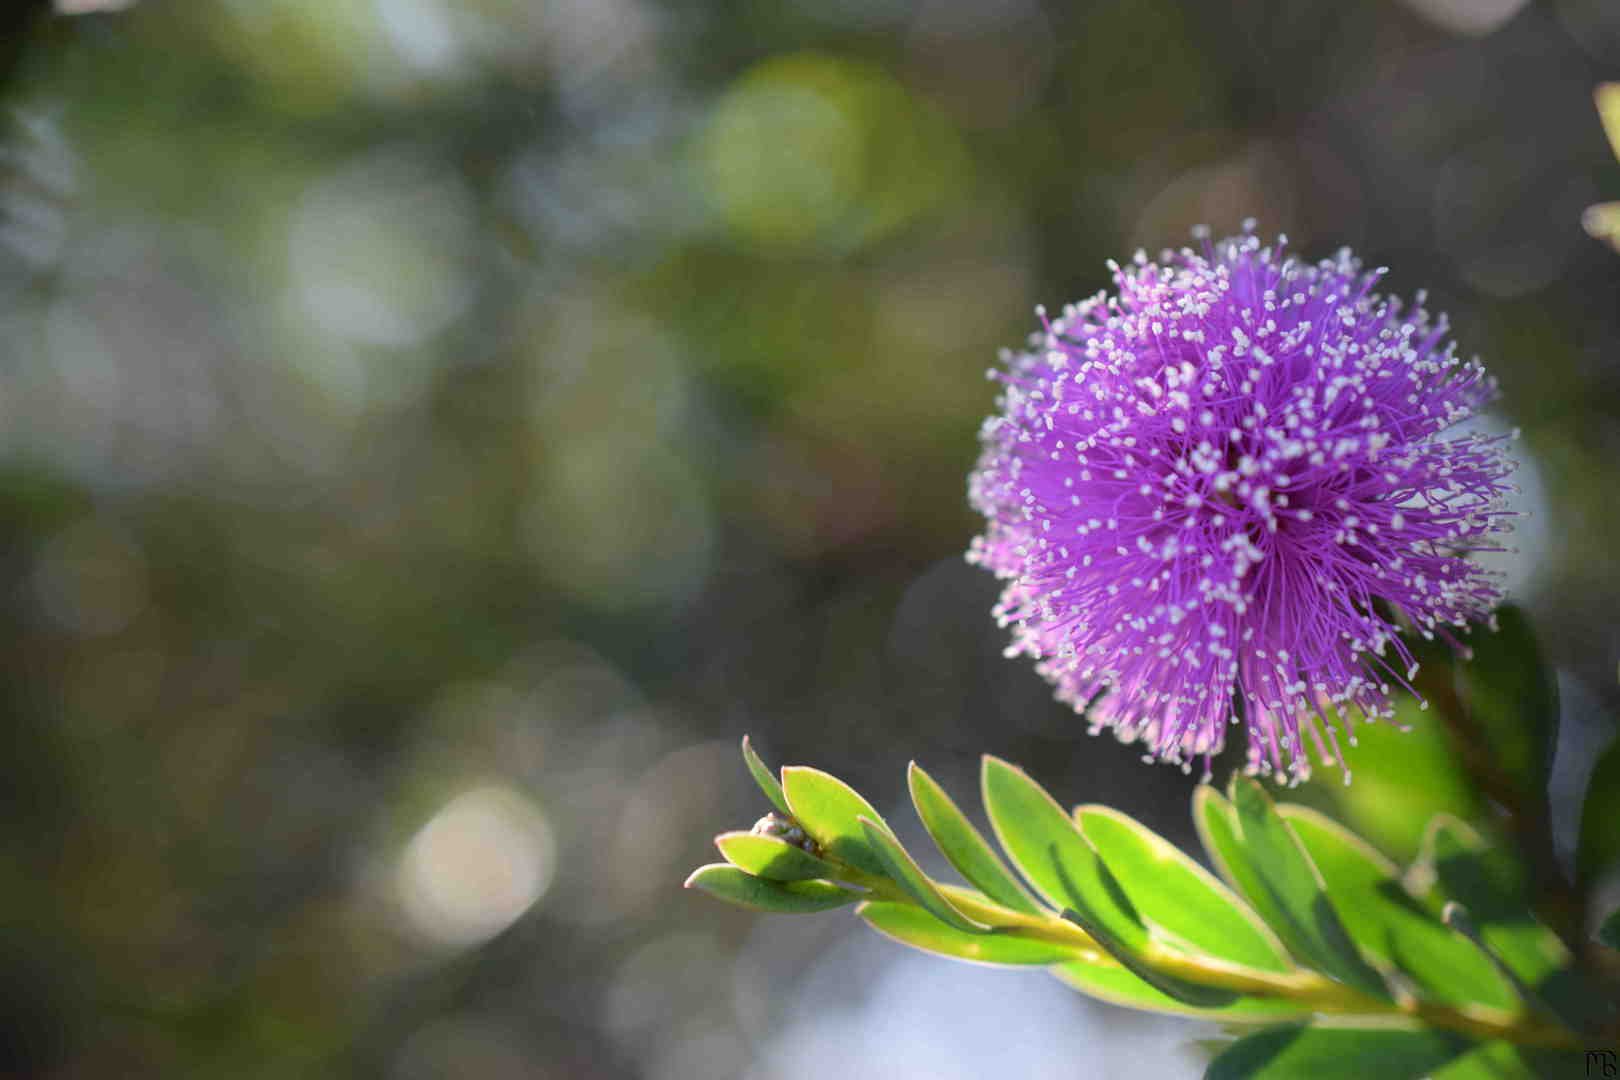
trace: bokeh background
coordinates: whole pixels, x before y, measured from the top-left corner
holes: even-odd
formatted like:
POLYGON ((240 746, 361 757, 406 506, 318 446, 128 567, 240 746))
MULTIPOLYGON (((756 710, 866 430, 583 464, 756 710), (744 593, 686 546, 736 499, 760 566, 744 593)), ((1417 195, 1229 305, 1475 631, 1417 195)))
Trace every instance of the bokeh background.
MULTIPOLYGON (((1593 749, 1612 731, 1620 637, 1620 256, 1581 233, 1581 209, 1620 190, 1590 93, 1620 73, 1620 7, 1605 0, 999 0, 702 0, 660 7, 649 0, 149 0, 76 15, 17 5, 0 54, 0 514, 5 672, 0 694, 0 1074, 19 1077, 788 1078, 1091 1077, 1196 1075, 1205 1027, 1097 1006, 1043 977, 915 958, 844 916, 758 919, 678 887, 718 833, 764 813, 735 749, 746 731, 772 762, 811 762, 849 779, 902 822, 904 763, 914 756, 969 804, 981 751, 1019 761, 1066 800, 1113 802, 1186 844, 1189 778, 1083 731, 991 625, 994 582, 960 558, 977 525, 963 498, 997 349, 1024 339, 1035 303, 1062 304, 1106 285, 1105 259, 1182 243, 1195 222, 1230 231, 1251 214, 1313 258, 1350 244, 1402 294, 1424 287, 1501 379, 1500 423, 1523 428, 1525 524, 1508 573, 1558 669, 1566 707, 1553 806, 1565 828, 1593 749)), ((1348 797, 1329 773, 1318 792, 1399 855, 1433 804, 1488 818, 1421 720, 1383 765, 1361 764, 1348 797)))

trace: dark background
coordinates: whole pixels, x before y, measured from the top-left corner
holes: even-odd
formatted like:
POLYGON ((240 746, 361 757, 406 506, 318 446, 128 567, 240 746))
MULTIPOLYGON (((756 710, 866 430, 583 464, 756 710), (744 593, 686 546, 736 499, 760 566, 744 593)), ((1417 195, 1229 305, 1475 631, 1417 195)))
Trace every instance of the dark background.
MULTIPOLYGON (((991 624, 995 583, 960 559, 977 524, 963 497, 997 348, 1021 342, 1037 302, 1058 305, 1106 285, 1105 259, 1182 243, 1195 222, 1229 232, 1250 214, 1311 258, 1350 244, 1401 294, 1424 288, 1501 380, 1500 423, 1524 429, 1522 554, 1505 564, 1559 671, 1567 708, 1554 807, 1564 816, 1616 699, 1620 436, 1620 256, 1580 231, 1583 207, 1620 194, 1620 171, 1590 102, 1595 83, 1620 77, 1620 8, 1606 0, 1238 0, 690 2, 662 7, 645 0, 202 0, 22 21, 0 62, 0 554, 6 675, 0 687, 0 1075, 61 1077, 720 1078, 1191 1075, 1204 1028, 1095 1006, 1043 977, 915 959, 842 916, 759 920, 678 888, 716 833, 763 814, 734 746, 749 731, 769 761, 815 764, 851 780, 903 825, 904 763, 915 756, 970 806, 979 752, 1021 762, 1063 799, 1118 804, 1185 844, 1190 779, 1083 731, 991 624)), ((1433 805, 1479 815, 1419 721, 1383 764, 1371 748, 1347 797, 1332 772, 1312 786, 1397 855, 1407 855, 1433 805)))

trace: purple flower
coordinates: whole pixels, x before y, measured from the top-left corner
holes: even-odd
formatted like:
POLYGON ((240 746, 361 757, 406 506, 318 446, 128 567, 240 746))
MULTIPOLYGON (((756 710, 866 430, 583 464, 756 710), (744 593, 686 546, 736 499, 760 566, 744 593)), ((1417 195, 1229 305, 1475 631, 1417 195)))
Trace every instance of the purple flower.
POLYGON ((1242 237, 1112 268, 1118 296, 1101 293, 1048 318, 1026 352, 1003 354, 1001 411, 982 428, 983 453, 970 481, 970 498, 988 522, 967 556, 1007 582, 995 615, 1014 632, 1008 655, 1029 654, 1062 699, 1125 741, 1141 740, 1153 757, 1189 766, 1220 751, 1228 723, 1246 722, 1250 770, 1304 779, 1310 772, 1302 731, 1328 765, 1339 757, 1338 728, 1354 743, 1353 721, 1390 716, 1391 683, 1409 686, 1416 664, 1395 630, 1403 624, 1457 643, 1444 627, 1487 616, 1502 595, 1494 576, 1467 559, 1468 551, 1491 550, 1510 527, 1507 438, 1465 430, 1495 389, 1478 361, 1457 359, 1445 319, 1372 292, 1383 271, 1365 272, 1347 250, 1313 267, 1262 245, 1247 222, 1242 237))

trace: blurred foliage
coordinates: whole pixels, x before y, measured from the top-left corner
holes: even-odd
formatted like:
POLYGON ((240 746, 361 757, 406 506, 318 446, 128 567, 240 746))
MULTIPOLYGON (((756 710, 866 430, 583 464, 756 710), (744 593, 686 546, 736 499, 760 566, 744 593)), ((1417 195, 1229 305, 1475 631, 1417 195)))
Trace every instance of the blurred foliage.
MULTIPOLYGON (((1028 669, 1001 660, 989 582, 959 559, 975 527, 962 488, 992 396, 981 372, 1034 325, 1028 310, 1101 288, 1105 260, 1254 215, 1313 256, 1350 243, 1403 294, 1425 286, 1503 383, 1502 418, 1525 429, 1523 552, 1502 564, 1539 629, 1564 702, 1551 782, 1557 856, 1572 857, 1588 766, 1615 737, 1620 455, 1620 258, 1579 232, 1580 211, 1620 185, 1590 94, 1620 66, 1620 21, 1607 3, 1110 0, 1084 5, 899 0, 657 5, 649 0, 358 0, 266 4, 203 0, 68 17, 35 6, 0 55, 0 524, 5 542, 4 969, 0 1071, 19 1076, 764 1077, 780 1075, 782 1022, 830 1015, 806 1006, 828 938, 774 931, 677 890, 712 821, 744 817, 757 802, 732 764, 735 735, 752 729, 773 757, 836 763, 883 810, 905 798, 897 764, 915 755, 952 791, 970 783, 981 751, 1036 764, 1042 782, 1125 811, 1186 848, 1189 779, 1085 733, 1028 669)), ((1424 799, 1497 830, 1501 805, 1446 774, 1433 714, 1412 712, 1412 736, 1370 731, 1352 762, 1369 835, 1394 854, 1415 852, 1424 799)), ((1065 1003, 1077 1023, 1106 1027, 1098 1069, 1129 1070, 1149 1028, 1065 1003)), ((863 1048, 802 1029, 828 1067, 856 1075, 863 1048)))

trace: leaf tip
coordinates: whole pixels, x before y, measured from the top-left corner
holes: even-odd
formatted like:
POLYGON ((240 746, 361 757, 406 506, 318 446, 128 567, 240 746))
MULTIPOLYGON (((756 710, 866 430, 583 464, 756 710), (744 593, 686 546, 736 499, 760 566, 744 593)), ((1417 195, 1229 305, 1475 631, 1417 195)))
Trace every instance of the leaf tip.
POLYGON ((684 881, 682 887, 686 889, 703 888, 702 878, 706 874, 722 864, 707 864, 692 871, 684 881))
POLYGON ((1008 773, 1023 773, 1022 769, 999 757, 988 753, 981 756, 981 764, 984 774, 988 775, 993 771, 1008 773))

